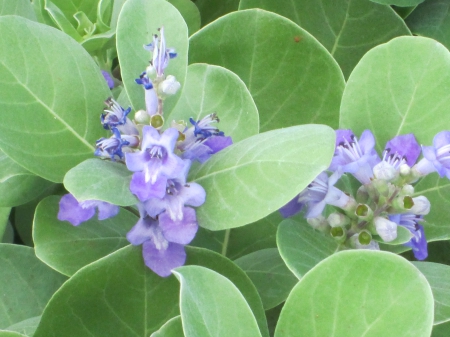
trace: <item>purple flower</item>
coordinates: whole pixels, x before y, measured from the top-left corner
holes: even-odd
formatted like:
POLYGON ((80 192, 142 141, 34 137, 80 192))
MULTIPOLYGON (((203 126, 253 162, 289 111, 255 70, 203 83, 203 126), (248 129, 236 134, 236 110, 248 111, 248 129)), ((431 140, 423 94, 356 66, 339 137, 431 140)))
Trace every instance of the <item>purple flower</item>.
POLYGON ((374 148, 375 144, 375 140, 373 135, 369 130, 365 130, 362 134, 359 141, 354 135, 351 130, 336 130, 336 145, 334 157, 328 170, 335 171, 339 168, 344 172, 350 173, 362 183, 365 184, 369 183, 373 175, 372 169, 380 160, 374 148))
POLYGON ((441 178, 445 176, 450 179, 450 131, 442 131, 435 136, 433 140, 433 146, 423 146, 422 151, 424 157, 415 167, 416 171, 420 173, 420 175, 425 175, 432 172, 437 171, 441 178))
POLYGON ((122 134, 129 135, 139 135, 139 132, 136 127, 134 123, 127 117, 131 110, 131 108, 125 109, 120 106, 115 100, 110 97, 105 102, 105 103, 109 109, 105 109, 103 114, 101 116, 101 122, 104 128, 108 130, 112 130, 113 128, 117 128, 122 134))
POLYGON ((138 196, 139 200, 144 201, 152 197, 161 198, 165 195, 167 180, 170 177, 176 176, 178 172, 183 170, 186 164, 182 159, 173 153, 174 148, 179 134, 175 128, 169 128, 161 135, 156 129, 151 126, 144 126, 143 131, 143 138, 140 152, 130 153, 125 154, 126 160, 126 164, 129 170, 134 172, 130 186, 130 191, 138 196))
POLYGON ((95 213, 95 208, 99 209, 98 210, 98 219, 103 220, 117 215, 119 211, 119 207, 115 205, 106 202, 95 200, 87 200, 82 202, 78 202, 75 197, 71 194, 66 194, 60 199, 59 206, 59 211, 57 216, 58 220, 63 221, 69 221, 72 225, 77 226, 81 223, 86 221, 93 217, 95 213))
POLYGON ((198 226, 194 209, 190 208, 186 208, 183 219, 173 221, 165 212, 154 218, 149 215, 142 204, 138 204, 141 217, 135 226, 128 232, 127 237, 128 241, 134 245, 138 245, 143 244, 143 257, 146 265, 160 276, 165 277, 170 275, 172 269, 184 265, 186 258, 186 254, 183 246, 190 243, 195 236, 198 226))
POLYGON ((159 29, 160 33, 160 38, 157 34, 153 36, 153 42, 143 47, 153 53, 152 54, 152 65, 154 68, 158 77, 163 77, 164 71, 168 64, 169 60, 177 56, 176 51, 172 48, 166 48, 166 43, 164 33, 164 28, 162 27, 159 29))
POLYGON ((394 222, 406 228, 411 232, 412 236, 410 241, 404 244, 406 246, 412 248, 415 258, 419 260, 424 260, 428 256, 427 247, 427 243, 426 238, 424 232, 423 226, 418 223, 423 221, 423 216, 419 215, 411 214, 395 214, 393 215, 389 215, 389 219, 394 222))
POLYGON ((139 143, 138 137, 134 136, 121 136, 120 132, 116 128, 112 128, 113 136, 109 138, 102 138, 96 141, 96 149, 93 155, 104 157, 110 157, 112 161, 115 161, 115 156, 118 156, 121 160, 124 156, 122 149, 125 146, 136 147, 139 143))
POLYGON ((146 109, 147 113, 151 116, 157 114, 158 110, 158 97, 152 82, 149 78, 147 72, 143 72, 142 74, 141 72, 140 78, 134 81, 138 84, 143 85, 143 86, 145 90, 145 97, 146 109))
POLYGON ((387 162, 397 169, 404 163, 411 167, 415 164, 420 154, 421 150, 420 146, 416 140, 414 135, 412 134, 413 133, 409 134, 397 136, 387 142, 386 146, 383 153, 383 160, 387 162))
POLYGON ((279 210, 283 217, 289 217, 301 211, 305 205, 308 209, 305 216, 307 218, 314 218, 320 215, 323 211, 326 205, 329 204, 340 208, 345 209, 354 204, 353 200, 343 192, 335 187, 334 185, 342 174, 338 171, 329 177, 324 171, 296 197, 290 201, 287 205, 284 206, 279 210))
POLYGON ((110 90, 114 88, 114 81, 109 73, 110 72, 104 71, 106 70, 101 70, 101 72, 110 90))

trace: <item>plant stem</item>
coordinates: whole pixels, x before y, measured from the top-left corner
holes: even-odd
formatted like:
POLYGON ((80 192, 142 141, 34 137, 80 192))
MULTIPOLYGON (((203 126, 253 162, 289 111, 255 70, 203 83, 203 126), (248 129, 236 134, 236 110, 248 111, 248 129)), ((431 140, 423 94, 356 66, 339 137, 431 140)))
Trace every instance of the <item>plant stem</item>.
POLYGON ((229 240, 231 229, 227 229, 225 232, 224 240, 222 246, 222 250, 221 254, 226 257, 227 251, 229 240))

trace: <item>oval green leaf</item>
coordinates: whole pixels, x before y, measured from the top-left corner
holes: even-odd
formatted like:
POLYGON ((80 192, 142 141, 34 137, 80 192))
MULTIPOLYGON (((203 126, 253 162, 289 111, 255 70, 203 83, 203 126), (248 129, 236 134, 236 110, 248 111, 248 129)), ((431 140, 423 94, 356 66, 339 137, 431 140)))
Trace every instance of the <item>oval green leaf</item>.
MULTIPOLYGON (((119 16, 117 28, 117 50, 121 68, 122 81, 134 110, 145 109, 144 89, 135 83, 135 79, 147 68, 152 55, 142 47, 153 41, 153 34, 158 34, 158 28, 163 27, 166 40, 166 46, 175 48, 178 56, 171 60, 164 74, 173 75, 183 85, 185 81, 187 65, 188 37, 187 27, 182 16, 175 7, 165 0, 127 0, 123 6, 119 16)), ((164 112, 168 113, 175 105, 181 94, 177 94, 166 99, 164 105, 164 112)))
POLYGON ((188 122, 191 117, 196 121, 209 114, 215 112, 220 119, 220 123, 216 126, 228 136, 231 136, 235 143, 243 139, 258 133, 259 129, 259 122, 258 111, 250 93, 239 77, 227 69, 217 66, 202 64, 193 64, 188 67, 186 82, 179 100, 173 111, 165 117, 167 122, 182 120, 188 122))
POLYGON ((286 300, 290 292, 298 280, 287 267, 276 248, 270 248, 254 252, 244 256, 234 261, 234 262, 245 271, 255 285, 261 297, 265 311, 275 307, 286 300))
POLYGON ((48 301, 54 293, 66 279, 66 277, 56 272, 40 261, 34 254, 34 249, 25 246, 8 244, 0 244, 0 287, 1 291, 0 322, 0 329, 4 329, 14 324, 24 320, 41 314, 48 301))
POLYGON ((252 9, 228 14, 195 33, 190 39, 189 63, 205 63, 218 65, 229 69, 235 73, 244 81, 253 97, 260 115, 260 130, 265 131, 299 124, 314 123, 323 123, 337 128, 339 108, 344 85, 344 79, 338 64, 321 44, 307 32, 289 20, 276 14, 257 9, 252 9))
POLYGON ((351 250, 337 253, 323 261, 304 276, 290 294, 281 313, 274 337, 321 336, 348 337, 396 337, 400 336, 417 337, 430 336, 433 320, 433 297, 430 287, 425 278, 412 264, 403 258, 389 252, 359 250, 351 250))
POLYGON ((362 56, 370 49, 395 37, 403 35, 411 35, 403 20, 388 6, 376 4, 370 1, 340 0, 329 1, 317 0, 241 0, 239 9, 259 8, 274 12, 288 18, 313 35, 319 42, 323 44, 339 64, 346 78, 347 78, 362 56))
POLYGON ((257 221, 283 206, 308 185, 317 175, 328 167, 334 152, 335 132, 327 126, 321 125, 304 125, 270 131, 250 137, 230 146, 211 157, 205 164, 192 168, 190 174, 190 181, 194 181, 203 186, 207 193, 207 200, 197 211, 197 217, 199 225, 213 230, 217 230, 237 227, 257 221))
POLYGON ((0 126, 0 147, 9 157, 28 170, 48 180, 61 182, 65 173, 74 166, 93 155, 95 142, 103 133, 98 117, 103 108, 103 101, 110 95, 107 85, 96 64, 85 50, 71 38, 56 29, 14 16, 0 17, 0 46, 2 62, 0 66, 0 108, 9 113, 3 114, 0 126))
POLYGON ((327 235, 312 228, 306 221, 298 222, 291 219, 286 219, 279 224, 277 234, 277 243, 280 254, 286 264, 293 273, 300 279, 311 269, 320 262, 338 251, 339 247, 338 243, 329 235, 327 235))
POLYGON ((209 269, 198 266, 185 266, 174 269, 174 273, 181 283, 180 308, 183 325, 183 329, 186 337, 207 337, 211 336, 211 331, 214 331, 214 336, 221 337, 237 336, 248 337, 261 337, 256 320, 243 296, 235 285, 225 277, 209 269))
POLYGON ((96 216, 84 223, 76 227, 65 221, 59 221, 57 218, 60 196, 49 196, 40 202, 36 210, 34 221, 33 236, 37 256, 47 264, 59 272, 69 276, 73 274, 78 270, 86 265, 99 259, 129 244, 126 238, 126 234, 136 223, 139 217, 129 212, 122 209, 117 216, 102 221, 98 220, 96 216))
POLYGON ((133 172, 129 171, 123 163, 114 162, 92 158, 81 163, 69 171, 64 178, 64 185, 68 191, 74 195, 78 201, 91 200, 100 200, 122 206, 128 206, 135 205, 137 201, 136 197, 132 194, 129 188, 130 183, 133 172))

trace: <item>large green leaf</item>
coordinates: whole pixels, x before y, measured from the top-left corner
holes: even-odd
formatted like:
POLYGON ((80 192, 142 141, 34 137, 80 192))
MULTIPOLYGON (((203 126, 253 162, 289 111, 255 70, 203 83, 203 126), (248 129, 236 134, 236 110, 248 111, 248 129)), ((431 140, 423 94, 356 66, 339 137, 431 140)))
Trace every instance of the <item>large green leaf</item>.
POLYGON ((32 248, 20 245, 0 244, 0 284, 1 294, 0 319, 0 329, 4 329, 14 324, 24 320, 41 314, 48 301, 53 294, 60 286, 65 281, 66 277, 56 272, 37 259, 32 248))
POLYGON ((10 331, 0 330, 0 337, 26 337, 26 335, 21 334, 17 332, 10 331))
POLYGON ((294 286, 298 280, 287 267, 276 248, 270 248, 254 252, 235 260, 235 263, 245 271, 257 288, 262 300, 265 310, 268 310, 276 306, 285 301, 294 286))
MULTIPOLYGON (((179 285, 174 276, 163 278, 159 277, 144 265, 141 247, 127 246, 83 268, 73 275, 50 300, 42 316, 40 324, 33 337, 77 337, 89 335, 114 337, 133 336, 149 336, 152 332, 156 331, 170 318, 179 314, 179 285)), ((203 265, 218 272, 231 279, 243 294, 253 310, 258 312, 259 305, 260 327, 264 327, 265 319, 261 303, 255 288, 244 272, 227 259, 217 254, 198 248, 186 247, 188 258, 187 264, 203 265)), ((268 337, 267 328, 264 336, 268 337)))
MULTIPOLYGON (((164 26, 164 32, 166 39, 166 46, 175 48, 177 53, 177 57, 171 60, 164 74, 175 76, 180 83, 184 84, 186 75, 187 63, 188 37, 187 26, 179 12, 168 2, 164 0, 127 0, 120 13, 117 28, 117 50, 121 68, 121 74, 124 86, 134 110, 145 109, 144 90, 142 86, 136 84, 135 80, 146 68, 152 55, 142 47, 144 45, 152 42, 154 34, 158 33, 157 29, 164 26)), ((164 112, 168 113, 176 103, 181 93, 179 93, 166 99, 164 103, 164 112)))
POLYGON ((419 5, 415 9, 406 19, 406 23, 414 34, 434 38, 443 44, 450 49, 450 3, 446 0, 428 0, 419 5))
POLYGON ((29 0, 0 0, 0 16, 11 15, 16 15, 24 17, 30 20, 37 21, 35 13, 31 3, 29 0))
POLYGON ((291 219, 287 219, 279 223, 277 235, 277 243, 280 254, 286 264, 295 275, 300 279, 311 269, 320 262, 335 253, 339 247, 338 243, 329 235, 327 235, 312 228, 305 220, 298 222, 291 219))
POLYGON ((98 117, 103 107, 103 102, 108 96, 108 89, 104 79, 94 62, 87 52, 67 35, 53 28, 18 17, 0 17, 0 48, 1 52, 0 75, 0 108, 8 113, 3 114, 0 126, 0 147, 9 157, 30 171, 51 181, 60 182, 67 171, 80 162, 92 156, 95 142, 103 133, 98 117))
POLYGON ((228 14, 194 34, 190 39, 189 63, 201 62, 223 66, 237 74, 246 84, 256 103, 260 116, 260 130, 265 131, 297 124, 314 123, 323 123, 337 128, 338 113, 344 84, 343 75, 337 63, 321 44, 307 32, 289 20, 276 14, 258 9, 252 9, 228 14))
POLYGON ((98 220, 96 216, 81 225, 76 227, 65 221, 59 221, 57 218, 60 196, 49 196, 40 202, 36 210, 34 221, 33 236, 37 256, 43 261, 56 270, 66 275, 71 275, 84 266, 101 258, 127 245, 126 234, 137 221, 139 217, 127 211, 122 209, 117 216, 102 221, 98 220))
POLYGON ((197 121, 208 114, 216 112, 221 121, 216 126, 222 131, 224 131, 226 136, 232 136, 233 142, 237 142, 252 135, 257 134, 259 129, 259 121, 258 112, 254 102, 247 88, 237 75, 224 68, 216 66, 204 64, 193 64, 188 67, 186 82, 179 100, 173 111, 168 115, 164 117, 168 122, 182 120, 188 122, 191 117, 197 121))
POLYGON ((433 297, 430 287, 425 278, 411 263, 395 254, 379 251, 351 250, 338 253, 320 263, 304 276, 290 294, 281 313, 276 330, 275 337, 294 337, 301 336, 316 337, 323 336, 346 337, 396 337, 400 336, 417 337, 430 336, 433 320, 433 297))
POLYGON ((261 336, 255 319, 245 299, 234 284, 225 277, 209 269, 198 266, 186 266, 177 268, 174 272, 181 284, 180 304, 180 308, 183 325, 183 329, 186 337, 207 337, 211 336, 222 337, 235 336, 256 337, 261 336))
POLYGON ((319 173, 328 167, 334 151, 335 137, 334 131, 325 125, 306 125, 275 130, 247 138, 217 153, 204 164, 191 169, 189 181, 198 182, 207 192, 206 203, 197 209, 197 216, 200 226, 215 230, 237 227, 259 220, 283 206, 310 183, 319 173))
POLYGON ((76 197, 78 201, 91 200, 100 200, 122 206, 136 205, 137 201, 136 197, 132 194, 129 188, 132 174, 123 163, 112 162, 93 158, 85 161, 70 170, 64 178, 64 187, 76 197))
POLYGON ((450 322, 447 322, 442 324, 436 325, 433 328, 433 329, 431 337, 448 337, 450 334, 450 322))
POLYGON ((415 6, 425 1, 426 0, 370 0, 370 1, 381 4, 388 5, 393 5, 401 7, 408 7, 415 6))
POLYGON ((11 209, 10 207, 0 207, 0 242, 3 242, 2 239, 6 233, 10 215, 11 209))
POLYGON ((0 150, 0 207, 11 207, 23 204, 37 197, 50 187, 51 183, 31 173, 13 161, 0 150))
POLYGON ((201 16, 201 22, 202 26, 203 26, 230 12, 237 10, 239 5, 239 0, 194 0, 195 4, 199 9, 201 16))
POLYGON ((429 262, 417 262, 412 262, 425 276, 431 287, 433 294, 435 304, 434 311, 434 323, 435 325, 444 323, 450 321, 450 266, 442 264, 429 262))
POLYGON ((431 144, 434 135, 444 127, 450 124, 450 115, 447 110, 450 100, 447 89, 450 85, 450 53, 446 48, 434 40, 421 37, 400 37, 372 49, 363 57, 349 78, 342 100, 340 128, 351 128, 358 137, 364 129, 370 129, 375 135, 377 142, 376 146, 380 154, 388 140, 399 134, 414 133, 420 144, 431 144))
POLYGON ((339 64, 345 76, 348 77, 353 69, 364 54, 369 50, 377 45, 388 41, 394 37, 404 35, 411 35, 403 20, 388 6, 376 4, 370 1, 352 0, 336 0, 332 1, 314 0, 241 0, 239 9, 260 8, 285 16, 309 32, 323 44, 339 64))
POLYGON ((184 337, 183 329, 182 325, 181 316, 176 316, 167 321, 159 330, 153 333, 150 337, 184 337))
POLYGON ((25 320, 10 326, 6 328, 6 330, 11 331, 17 332, 27 336, 32 337, 40 321, 41 316, 37 316, 25 320))
POLYGON ((170 3, 178 10, 183 17, 185 21, 188 28, 189 35, 191 35, 195 32, 200 29, 201 21, 200 13, 196 5, 190 0, 166 0, 170 3))

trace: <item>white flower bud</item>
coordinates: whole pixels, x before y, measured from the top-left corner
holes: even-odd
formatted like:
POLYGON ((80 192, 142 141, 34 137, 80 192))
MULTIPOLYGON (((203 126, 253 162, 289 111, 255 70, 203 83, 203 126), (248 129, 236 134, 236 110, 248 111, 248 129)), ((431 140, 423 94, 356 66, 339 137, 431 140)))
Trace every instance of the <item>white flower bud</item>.
POLYGON ((350 223, 350 219, 342 213, 334 212, 329 215, 327 219, 330 226, 333 227, 341 227, 346 225, 350 223))
POLYGON ((420 197, 413 198, 414 205, 413 206, 408 212, 418 215, 425 215, 429 213, 430 211, 430 203, 428 199, 424 196, 418 196, 420 197))
POLYGON ((390 164, 385 161, 381 161, 381 162, 374 166, 373 169, 374 176, 378 179, 384 180, 387 181, 391 181, 397 178, 399 174, 399 173, 396 168, 395 168, 390 164))
POLYGON ((309 225, 315 229, 322 231, 326 229, 327 228, 329 228, 327 220, 321 215, 317 216, 319 217, 312 218, 308 218, 306 219, 309 225))
POLYGON ((374 224, 377 232, 380 237, 386 242, 388 242, 392 241, 397 238, 397 224, 383 217, 376 217, 374 220, 374 224))
POLYGON ((142 110, 139 110, 135 113, 134 118, 135 122, 139 124, 148 124, 150 120, 150 117, 146 111, 142 110))
POLYGON ((162 94, 166 96, 172 95, 176 94, 179 89, 180 89, 181 85, 176 79, 173 75, 168 75, 166 79, 160 84, 159 89, 162 94))
POLYGON ((411 172, 411 168, 406 164, 402 164, 399 168, 400 175, 404 176, 408 176, 411 172))
POLYGON ((149 65, 146 69, 146 75, 149 79, 153 80, 156 79, 156 69, 151 65, 149 65))

